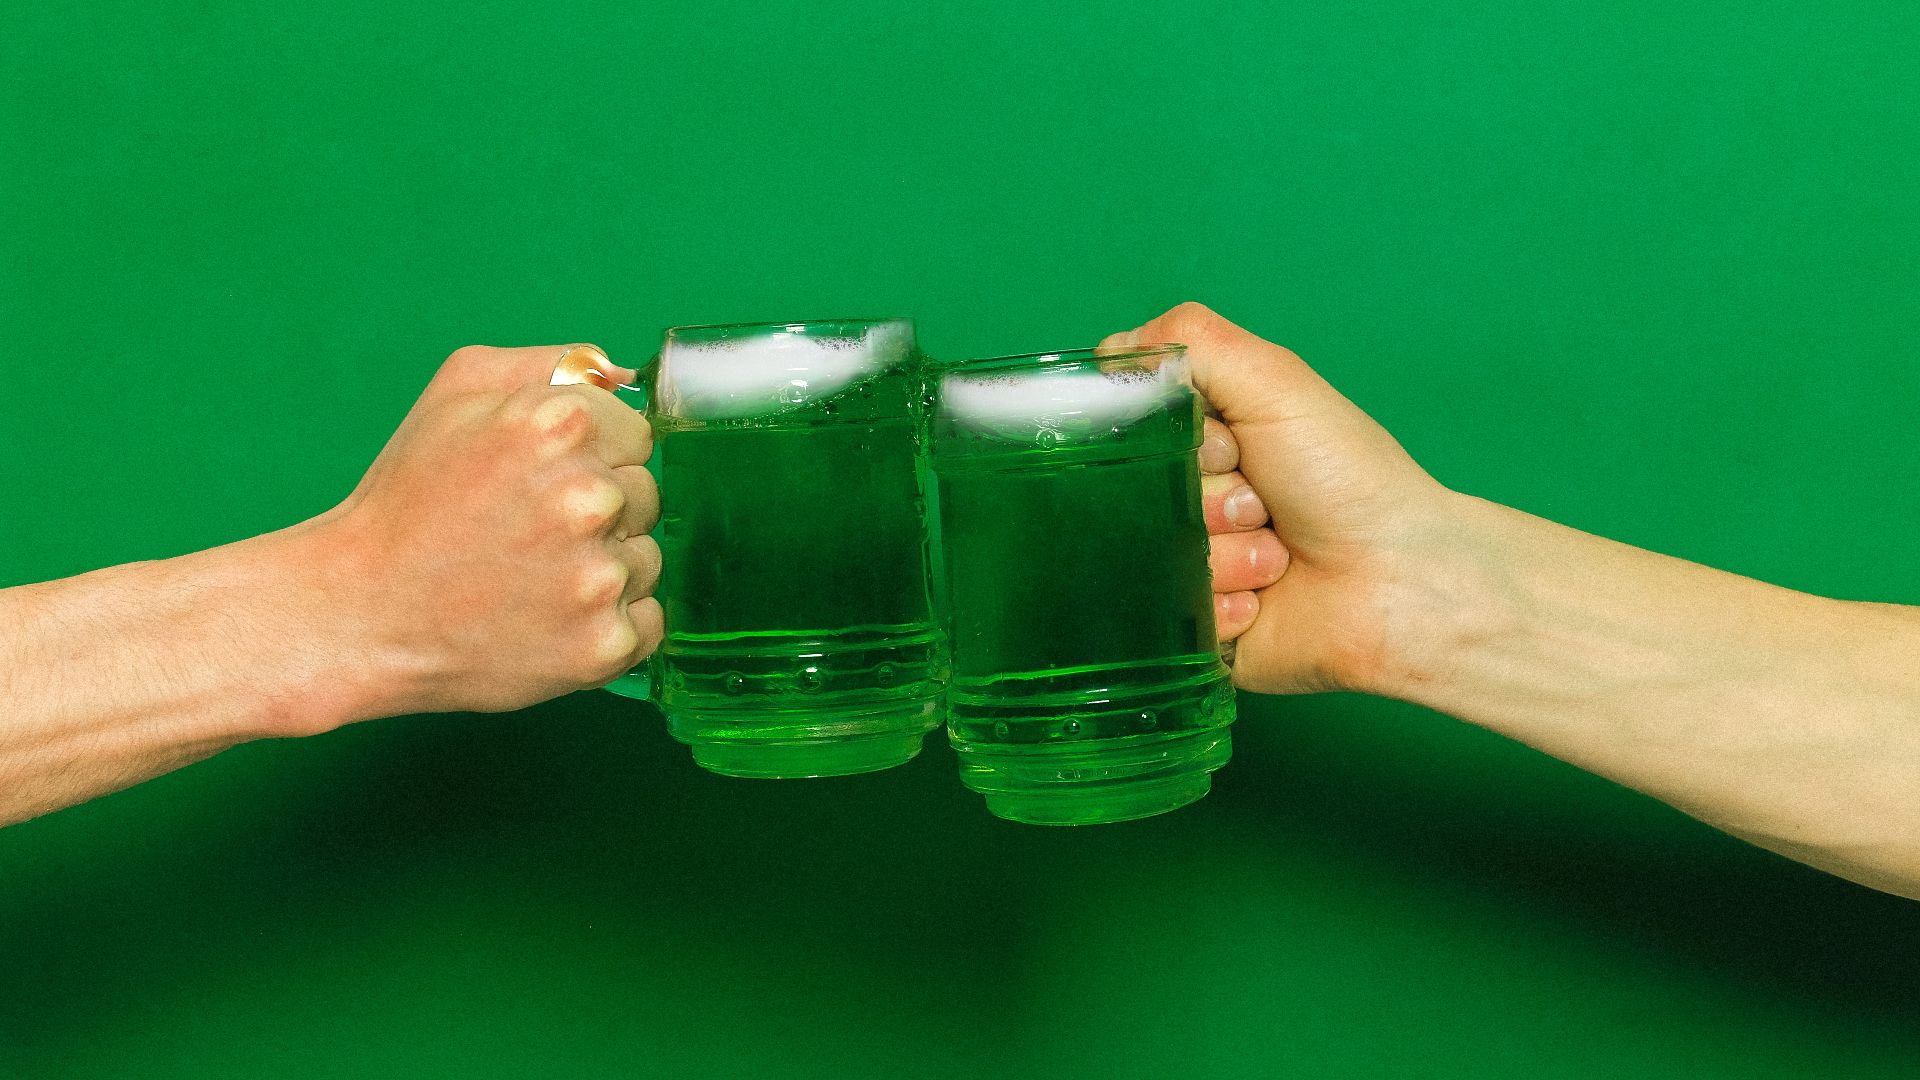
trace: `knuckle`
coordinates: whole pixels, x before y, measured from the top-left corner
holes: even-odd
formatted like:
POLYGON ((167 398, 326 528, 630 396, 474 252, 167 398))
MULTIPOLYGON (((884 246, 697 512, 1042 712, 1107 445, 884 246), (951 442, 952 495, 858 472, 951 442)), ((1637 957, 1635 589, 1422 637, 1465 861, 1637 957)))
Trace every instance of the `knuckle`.
POLYGON ((523 388, 504 396, 499 405, 499 415, 508 424, 530 431, 534 428, 534 413, 539 405, 546 400, 546 394, 537 391, 533 388, 523 388))
POLYGON ((586 429, 590 418, 587 405, 572 393, 559 392, 551 394, 528 410, 527 418, 539 432, 550 434, 559 432, 565 429, 586 429))
POLYGON ((577 580, 577 594, 583 603, 596 607, 610 605, 624 593, 631 571, 625 563, 615 559, 594 559, 586 568, 579 572, 577 580))
POLYGON ((586 442, 591 432, 591 419, 587 406, 574 394, 545 392, 519 395, 508 406, 509 417, 550 457, 570 452, 586 442))
POLYGON ((478 345, 464 345, 451 352, 446 359, 445 366, 457 368, 469 368, 487 363, 495 350, 491 347, 478 345))
POLYGON ((1197 348, 1222 347, 1228 344, 1231 324, 1209 307, 1196 301, 1187 301, 1170 310, 1160 323, 1161 337, 1197 348))
POLYGON ((589 531, 599 531, 612 524, 624 508, 625 496, 619 485, 599 477, 592 477, 568 487, 562 498, 563 513, 576 525, 589 531))
POLYGON ((1210 307, 1197 301, 1188 300, 1176 305, 1168 314, 1169 325, 1174 330, 1184 332, 1199 332, 1211 327, 1219 322, 1220 318, 1210 307))

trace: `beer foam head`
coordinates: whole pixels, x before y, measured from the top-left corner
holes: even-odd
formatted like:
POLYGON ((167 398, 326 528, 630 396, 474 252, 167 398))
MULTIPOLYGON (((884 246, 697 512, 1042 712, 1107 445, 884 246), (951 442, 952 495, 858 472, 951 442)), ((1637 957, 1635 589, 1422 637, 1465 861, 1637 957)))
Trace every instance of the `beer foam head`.
POLYGON ((904 321, 872 323, 859 332, 835 336, 804 333, 804 324, 743 336, 706 341, 681 342, 670 339, 662 354, 659 384, 662 410, 692 419, 737 419, 790 410, 828 397, 901 362, 912 348, 912 325, 904 321))
POLYGON ((1026 441, 1043 430, 1059 433, 1091 433, 1126 426, 1161 409, 1184 387, 1182 363, 1162 363, 1156 367, 1116 366, 1105 370, 1090 364, 997 373, 950 373, 941 386, 941 410, 962 424, 990 433, 1026 441))

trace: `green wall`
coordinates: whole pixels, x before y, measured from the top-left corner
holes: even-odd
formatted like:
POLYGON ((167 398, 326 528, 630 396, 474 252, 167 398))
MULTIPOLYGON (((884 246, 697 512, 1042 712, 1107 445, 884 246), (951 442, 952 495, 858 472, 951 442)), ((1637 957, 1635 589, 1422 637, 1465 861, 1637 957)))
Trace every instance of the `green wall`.
MULTIPOLYGON (((345 493, 442 356, 459 344, 594 340, 632 362, 672 323, 868 312, 913 313, 939 356, 1082 344, 1194 297, 1303 352, 1450 484, 1629 541, 1825 594, 1919 602, 1920 10, 1907 3, 1289 5, 1162 0, 1086 5, 256 3, 201 2, 0 8, 0 585, 216 544, 315 514, 345 493)), ((869 778, 771 785, 702 775, 646 709, 596 692, 507 716, 422 718, 364 725, 316 741, 254 745, 127 793, 0 833, 0 1077, 425 1077, 1898 1077, 1920 1072, 1920 909, 1750 850, 1649 801, 1429 712, 1355 697, 1244 701, 1238 756, 1202 805, 1140 824, 1055 832, 990 820, 938 746, 908 768, 869 778)))

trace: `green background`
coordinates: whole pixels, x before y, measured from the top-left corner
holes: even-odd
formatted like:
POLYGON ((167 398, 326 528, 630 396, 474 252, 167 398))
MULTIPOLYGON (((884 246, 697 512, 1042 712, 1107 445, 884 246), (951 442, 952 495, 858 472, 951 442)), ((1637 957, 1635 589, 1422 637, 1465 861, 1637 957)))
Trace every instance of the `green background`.
MULTIPOLYGON (((1914 602, 1920 384, 1920 8, 1904 3, 1279 5, 1198 0, 1081 5, 203 3, 4 6, 0 28, 0 585, 205 547, 302 519, 343 496, 443 355, 458 345, 594 340, 632 362, 672 323, 870 312, 913 314, 939 357, 1082 344, 1194 297, 1301 351, 1449 484, 1628 541, 1824 594, 1914 602)), ((645 708, 593 692, 507 716, 411 718, 238 750, 155 783, 0 833, 0 1077, 344 1076, 1880 1077, 1920 1071, 1920 909, 1754 851, 1645 799, 1439 715, 1360 697, 1244 701, 1237 758, 1200 805, 1144 823, 1060 832, 996 822, 957 783, 944 746, 886 775, 823 782, 745 783, 701 774, 645 708)))

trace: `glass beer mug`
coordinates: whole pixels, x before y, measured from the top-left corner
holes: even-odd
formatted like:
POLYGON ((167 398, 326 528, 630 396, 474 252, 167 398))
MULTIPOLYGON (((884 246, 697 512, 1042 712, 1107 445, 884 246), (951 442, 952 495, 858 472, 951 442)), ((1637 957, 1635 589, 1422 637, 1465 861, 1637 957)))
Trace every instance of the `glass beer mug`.
POLYGON ((843 319, 804 322, 677 327, 667 331, 659 356, 621 396, 644 410, 654 429, 662 514, 657 532, 664 565, 657 595, 664 609, 666 638, 655 656, 607 689, 658 703, 675 738, 690 745, 696 763, 719 774, 752 777, 830 776, 881 770, 911 760, 939 719, 948 653, 932 609, 923 445, 925 367, 909 319, 843 319))
POLYGON ((1210 774, 1229 760, 1235 699, 1217 644, 1197 453, 1201 437, 1201 406, 1189 380, 1184 346, 1154 345, 1120 351, 1085 350, 996 358, 952 365, 939 372, 931 421, 932 461, 938 480, 939 539, 953 667, 947 702, 948 726, 965 785, 985 795, 989 811, 1006 819, 1041 824, 1091 824, 1150 816, 1193 802, 1210 790, 1210 774))

